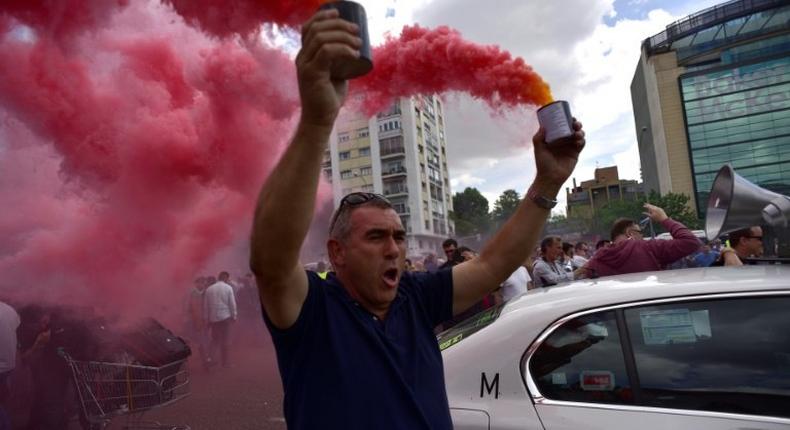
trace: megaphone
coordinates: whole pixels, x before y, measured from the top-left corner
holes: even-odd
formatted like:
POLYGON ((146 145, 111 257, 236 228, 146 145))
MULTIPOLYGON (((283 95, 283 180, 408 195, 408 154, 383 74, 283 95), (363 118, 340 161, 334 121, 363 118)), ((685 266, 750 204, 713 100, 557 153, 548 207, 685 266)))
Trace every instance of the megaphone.
POLYGON ((711 189, 707 207, 705 226, 706 235, 708 240, 713 240, 722 234, 757 225, 765 224, 775 227, 787 227, 790 216, 790 197, 786 196, 761 188, 737 174, 729 164, 723 166, 718 172, 711 189))

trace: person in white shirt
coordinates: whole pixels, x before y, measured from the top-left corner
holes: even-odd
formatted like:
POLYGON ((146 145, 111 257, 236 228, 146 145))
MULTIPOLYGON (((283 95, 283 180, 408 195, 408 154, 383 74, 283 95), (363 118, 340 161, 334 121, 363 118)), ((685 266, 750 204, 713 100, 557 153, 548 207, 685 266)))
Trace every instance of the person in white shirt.
POLYGON ((10 306, 0 300, 0 428, 11 428, 6 409, 6 404, 9 396, 7 382, 9 376, 16 366, 16 357, 18 345, 16 333, 21 321, 18 313, 10 306))
POLYGON ((536 287, 545 287, 555 285, 559 283, 568 282, 573 280, 585 270, 583 267, 571 272, 567 272, 564 267, 559 261, 563 254, 562 241, 560 237, 554 236, 548 236, 541 243, 541 257, 536 262, 533 269, 533 281, 536 287))
POLYGON ((502 283, 500 289, 500 293, 503 301, 505 302, 516 296, 520 295, 528 290, 528 286, 531 281, 531 278, 528 272, 527 266, 529 263, 529 256, 528 259, 523 265, 518 267, 510 276, 507 280, 502 283))
POLYGON ((220 351, 220 361, 223 367, 229 367, 229 333, 232 322, 237 320, 237 309, 235 295, 233 289, 228 283, 230 276, 228 272, 222 272, 218 276, 219 280, 207 288, 204 293, 204 308, 205 318, 210 330, 211 336, 211 356, 218 348, 220 351))
POLYGON ((589 245, 585 242, 579 242, 574 245, 573 263, 576 268, 585 266, 589 259, 590 255, 589 249, 589 245))

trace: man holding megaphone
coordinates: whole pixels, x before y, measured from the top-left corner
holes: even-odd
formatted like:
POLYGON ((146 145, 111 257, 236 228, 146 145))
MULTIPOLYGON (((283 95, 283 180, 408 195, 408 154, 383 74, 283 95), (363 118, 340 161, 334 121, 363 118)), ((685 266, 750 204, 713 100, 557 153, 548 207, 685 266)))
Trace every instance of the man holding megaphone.
POLYGON ((742 266, 745 259, 758 258, 762 256, 764 252, 763 241, 763 230, 759 225, 750 227, 734 231, 729 234, 730 248, 723 248, 720 258, 711 266, 742 266))

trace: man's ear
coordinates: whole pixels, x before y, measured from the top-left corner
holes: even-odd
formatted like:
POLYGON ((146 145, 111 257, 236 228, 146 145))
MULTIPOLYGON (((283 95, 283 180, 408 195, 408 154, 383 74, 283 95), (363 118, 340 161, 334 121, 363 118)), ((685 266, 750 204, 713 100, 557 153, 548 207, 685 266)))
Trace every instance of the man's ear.
POLYGON ((339 267, 343 267, 345 264, 345 249, 342 243, 335 239, 330 238, 327 242, 327 248, 329 256, 330 261, 335 269, 339 267))

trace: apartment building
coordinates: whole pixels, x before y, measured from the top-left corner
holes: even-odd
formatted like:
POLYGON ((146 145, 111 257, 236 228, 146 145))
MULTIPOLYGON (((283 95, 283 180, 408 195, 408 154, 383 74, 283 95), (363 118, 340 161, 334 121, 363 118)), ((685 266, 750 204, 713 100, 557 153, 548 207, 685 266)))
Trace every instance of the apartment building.
POLYGON ((446 154, 446 136, 442 102, 434 96, 414 96, 396 101, 386 110, 370 118, 355 112, 343 110, 336 124, 329 149, 325 154, 323 165, 325 178, 332 183, 335 208, 345 194, 361 191, 383 194, 390 200, 398 213, 407 232, 408 256, 418 257, 433 253, 441 256, 441 242, 454 234, 454 227, 448 215, 453 208, 446 154))

